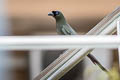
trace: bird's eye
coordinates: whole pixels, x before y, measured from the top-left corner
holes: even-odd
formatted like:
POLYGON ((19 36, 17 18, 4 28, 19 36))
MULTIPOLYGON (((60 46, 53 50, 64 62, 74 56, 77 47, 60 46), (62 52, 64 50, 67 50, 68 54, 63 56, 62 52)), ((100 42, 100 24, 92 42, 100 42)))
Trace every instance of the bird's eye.
POLYGON ((58 15, 59 15, 59 12, 57 10, 55 14, 58 15))

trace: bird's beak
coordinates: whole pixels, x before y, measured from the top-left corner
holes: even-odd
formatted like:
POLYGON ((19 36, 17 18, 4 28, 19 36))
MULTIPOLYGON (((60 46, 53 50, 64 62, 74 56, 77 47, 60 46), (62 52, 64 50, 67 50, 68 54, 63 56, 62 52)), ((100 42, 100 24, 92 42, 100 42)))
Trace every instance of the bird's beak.
POLYGON ((55 15, 51 12, 47 14, 49 15, 47 16, 53 16, 55 15))

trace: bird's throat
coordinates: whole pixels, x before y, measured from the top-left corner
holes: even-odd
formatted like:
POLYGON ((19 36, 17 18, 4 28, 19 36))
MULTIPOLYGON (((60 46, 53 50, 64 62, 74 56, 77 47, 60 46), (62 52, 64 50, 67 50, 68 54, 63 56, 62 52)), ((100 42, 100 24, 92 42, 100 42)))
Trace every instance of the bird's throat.
POLYGON ((67 23, 65 19, 63 18, 61 19, 56 19, 56 23, 59 24, 66 24, 67 23))

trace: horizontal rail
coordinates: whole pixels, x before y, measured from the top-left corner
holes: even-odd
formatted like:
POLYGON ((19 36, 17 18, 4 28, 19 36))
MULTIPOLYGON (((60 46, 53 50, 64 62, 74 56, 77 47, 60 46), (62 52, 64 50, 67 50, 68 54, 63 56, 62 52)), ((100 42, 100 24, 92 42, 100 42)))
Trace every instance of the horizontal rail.
POLYGON ((77 36, 6 36, 0 37, 0 49, 7 50, 22 50, 37 49, 59 49, 74 48, 84 48, 82 47, 87 48, 118 48, 120 45, 120 37, 118 36, 112 36, 114 35, 109 36, 105 36, 101 35, 97 36, 89 35, 80 36, 76 35, 77 36))

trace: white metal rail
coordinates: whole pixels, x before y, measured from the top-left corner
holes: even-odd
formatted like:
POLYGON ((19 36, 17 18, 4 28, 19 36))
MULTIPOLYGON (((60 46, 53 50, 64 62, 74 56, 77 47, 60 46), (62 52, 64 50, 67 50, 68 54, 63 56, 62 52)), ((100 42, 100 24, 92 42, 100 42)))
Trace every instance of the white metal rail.
POLYGON ((59 49, 74 48, 83 48, 81 47, 88 48, 118 48, 120 45, 120 37, 118 36, 107 36, 103 35, 95 36, 91 35, 81 36, 76 35, 78 36, 38 36, 40 37, 36 36, 37 37, 31 36, 27 36, 21 37, 23 36, 19 37, 21 36, 17 37, 13 36, 0 37, 0 49, 7 50, 20 50, 24 49, 22 50, 38 49, 59 49))

